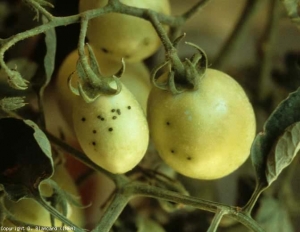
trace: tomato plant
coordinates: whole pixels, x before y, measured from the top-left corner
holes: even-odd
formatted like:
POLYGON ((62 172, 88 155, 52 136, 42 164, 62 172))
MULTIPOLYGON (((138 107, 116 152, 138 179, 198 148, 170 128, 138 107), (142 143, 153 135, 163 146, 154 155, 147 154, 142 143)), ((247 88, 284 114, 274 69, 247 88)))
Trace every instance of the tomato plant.
POLYGON ((80 232, 85 230, 106 232, 131 231, 229 232, 250 230, 257 232, 290 232, 299 230, 299 211, 298 176, 300 129, 299 48, 299 1, 257 0, 242 1, 230 0, 195 0, 191 1, 167 0, 81 0, 38 0, 0 1, 0 143, 2 159, 0 166, 0 226, 2 230, 26 228, 34 230, 34 224, 53 226, 50 215, 55 217, 55 226, 74 225, 74 231, 80 232), (73 195, 81 197, 83 205, 77 208, 73 195), (57 166, 53 160, 59 155, 62 164, 57 166), (53 176, 49 180, 51 167, 55 170, 53 176), (27 126, 21 130, 24 121, 27 126), (12 124, 4 125, 9 120, 12 124))

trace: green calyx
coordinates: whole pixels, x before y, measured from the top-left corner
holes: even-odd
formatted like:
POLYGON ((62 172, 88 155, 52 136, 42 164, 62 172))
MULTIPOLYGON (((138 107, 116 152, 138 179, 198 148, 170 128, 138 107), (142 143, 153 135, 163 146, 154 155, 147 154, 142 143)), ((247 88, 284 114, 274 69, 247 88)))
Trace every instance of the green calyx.
POLYGON ((90 103, 96 100, 99 96, 104 95, 115 95, 120 93, 122 87, 120 79, 119 79, 123 74, 125 70, 125 63, 122 58, 122 66, 118 72, 112 76, 106 77, 102 75, 95 55, 91 47, 87 43, 88 53, 88 60, 86 56, 78 58, 77 65, 77 72, 79 79, 77 82, 77 87, 72 86, 72 80, 74 72, 69 76, 68 80, 68 84, 71 91, 76 95, 82 97, 85 102, 90 103), (115 85, 117 87, 111 87, 115 85))
POLYGON ((175 40, 174 45, 172 51, 167 51, 166 61, 162 64, 155 68, 152 74, 152 81, 154 85, 160 89, 169 91, 175 94, 179 94, 185 91, 190 90, 195 90, 198 88, 199 82, 204 76, 208 65, 207 57, 205 52, 195 44, 187 42, 185 44, 192 46, 198 50, 190 59, 186 58, 183 62, 179 58, 175 47, 178 43, 184 36, 184 35, 175 40), (167 65, 169 67, 167 80, 162 81, 156 78, 158 72, 167 65))

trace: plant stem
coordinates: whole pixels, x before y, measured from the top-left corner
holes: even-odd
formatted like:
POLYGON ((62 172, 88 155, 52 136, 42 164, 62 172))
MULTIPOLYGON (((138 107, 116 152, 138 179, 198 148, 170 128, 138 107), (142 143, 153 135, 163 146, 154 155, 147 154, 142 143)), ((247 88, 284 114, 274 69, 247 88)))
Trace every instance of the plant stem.
POLYGON ((203 210, 216 213, 218 210, 222 210, 226 212, 228 216, 238 221, 253 231, 258 232, 264 232, 264 231, 251 216, 246 214, 239 208, 226 205, 219 203, 201 199, 191 196, 187 196, 153 186, 150 186, 146 184, 135 182, 126 185, 126 189, 125 187, 123 191, 129 195, 136 196, 142 196, 154 198, 179 203, 203 210))
MULTIPOLYGON (((52 14, 50 13, 43 7, 37 2, 33 0, 22 0, 24 1, 28 4, 32 6, 35 10, 36 9, 38 15, 38 12, 42 13, 46 18, 50 21, 54 18, 52 14)), ((48 3, 47 5, 51 7, 55 7, 52 4, 47 2, 48 3)))
POLYGON ((260 77, 258 86, 259 88, 259 96, 258 96, 260 101, 264 101, 270 96, 272 89, 269 87, 272 86, 271 76, 270 76, 272 68, 272 59, 274 52, 273 48, 275 47, 276 39, 277 39, 278 25, 280 17, 280 10, 279 6, 280 2, 277 0, 271 0, 271 8, 272 10, 269 19, 266 31, 263 39, 262 48, 263 55, 261 63, 260 77))
POLYGON ((245 35, 249 27, 256 12, 260 9, 261 5, 266 1, 263 0, 248 0, 248 1, 234 30, 227 40, 217 56, 216 55, 216 59, 213 63, 214 68, 221 69, 223 69, 226 63, 226 62, 231 54, 245 35))
POLYGON ((165 30, 155 15, 149 11, 148 13, 149 17, 149 19, 151 22, 156 31, 160 38, 164 46, 166 53, 166 61, 170 60, 172 67, 176 72, 176 77, 180 78, 180 77, 184 78, 185 74, 185 69, 177 53, 177 49, 174 47, 165 30))
POLYGON ((217 211, 211 223, 209 228, 208 228, 207 232, 216 232, 220 222, 223 217, 227 212, 224 210, 217 210, 217 211))
POLYGON ((253 208, 262 192, 267 188, 265 184, 261 183, 257 183, 256 187, 251 197, 247 203, 242 209, 242 213, 243 212, 247 215, 251 216, 251 211, 252 213, 253 208))
POLYGON ((101 86, 102 80, 101 78, 97 78, 91 69, 89 65, 87 57, 85 54, 85 41, 87 30, 88 24, 88 20, 84 15, 81 19, 80 34, 79 36, 78 47, 79 58, 82 65, 82 67, 86 75, 85 74, 86 81, 87 81, 92 85, 100 84, 101 86))
POLYGON ((113 199, 100 221, 97 225, 92 231, 93 232, 99 232, 97 231, 105 232, 109 232, 115 222, 118 218, 121 213, 127 204, 130 199, 127 195, 120 191, 115 194, 113 199))
POLYGON ((207 5, 207 3, 211 0, 201 0, 197 3, 187 11, 179 17, 182 17, 184 21, 187 21, 189 19, 196 13, 205 6, 207 5))

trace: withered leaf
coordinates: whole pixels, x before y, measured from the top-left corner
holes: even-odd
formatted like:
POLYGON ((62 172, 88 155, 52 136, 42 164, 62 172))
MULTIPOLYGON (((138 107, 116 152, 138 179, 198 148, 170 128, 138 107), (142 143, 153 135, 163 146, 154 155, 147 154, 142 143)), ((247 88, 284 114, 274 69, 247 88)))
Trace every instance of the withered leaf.
POLYGON ((29 120, 22 120, 14 118, 0 118, 0 154, 1 158, 0 167, 0 183, 11 200, 16 201, 22 198, 27 197, 32 195, 32 192, 36 192, 41 181, 50 177, 53 173, 53 160, 52 160, 50 143, 45 135, 38 127, 35 123, 29 120))

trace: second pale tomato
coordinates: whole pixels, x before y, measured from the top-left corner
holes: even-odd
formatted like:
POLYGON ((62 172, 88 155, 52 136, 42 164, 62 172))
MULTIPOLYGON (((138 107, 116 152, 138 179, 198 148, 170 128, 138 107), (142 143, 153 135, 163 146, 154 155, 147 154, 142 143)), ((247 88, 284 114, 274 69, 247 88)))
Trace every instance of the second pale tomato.
MULTIPOLYGON (((89 21, 87 36, 91 44, 108 59, 118 61, 124 58, 126 62, 138 62, 148 57, 158 50, 161 42, 154 28, 150 22, 140 18, 128 15, 117 13, 110 13, 93 19, 89 21)), ((120 2, 126 5, 141 8, 153 10, 163 14, 170 15, 170 5, 169 0, 121 0, 120 2)), ((81 0, 79 6, 79 11, 81 12, 92 9, 104 7, 108 2, 108 0, 81 0)))
MULTIPOLYGON (((148 114, 150 133, 155 146, 164 161, 178 172, 186 176, 199 179, 215 179, 223 177, 234 171, 243 164, 250 154, 250 148, 255 135, 256 126, 254 112, 252 107, 243 89, 233 78, 222 72, 211 69, 207 69, 204 77, 200 80, 198 89, 193 91, 191 90, 175 95, 168 91, 153 88, 149 96, 148 109, 148 114)), ((161 78, 165 78, 168 73, 165 73, 161 78)))

